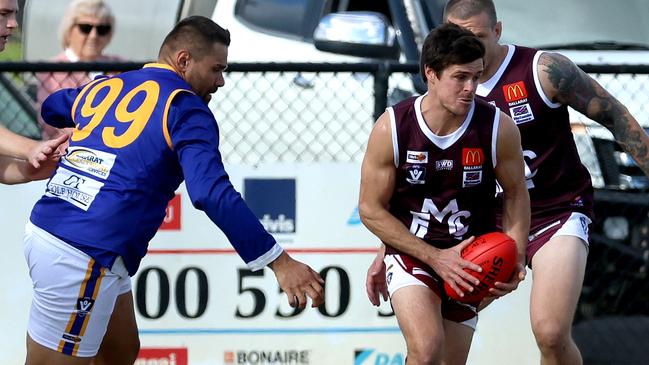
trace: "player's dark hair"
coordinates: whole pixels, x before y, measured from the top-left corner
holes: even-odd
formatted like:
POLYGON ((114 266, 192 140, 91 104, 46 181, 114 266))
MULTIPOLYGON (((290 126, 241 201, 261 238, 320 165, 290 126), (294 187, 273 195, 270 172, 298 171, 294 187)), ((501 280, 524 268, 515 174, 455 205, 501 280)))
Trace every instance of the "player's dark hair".
POLYGON ((454 24, 447 23, 439 26, 430 32, 426 38, 422 48, 420 64, 422 78, 426 83, 425 66, 429 66, 437 75, 441 75, 442 71, 451 65, 457 65, 469 63, 484 57, 485 49, 481 41, 470 31, 454 24))
POLYGON ((210 19, 202 16, 189 16, 179 21, 165 38, 160 49, 159 56, 168 51, 175 51, 181 48, 188 49, 195 58, 200 59, 211 48, 214 43, 219 43, 230 46, 230 32, 220 26, 210 19))
POLYGON ((464 20, 482 13, 486 13, 489 18, 491 27, 496 25, 497 17, 495 6, 493 0, 449 0, 446 4, 444 9, 443 16, 444 21, 446 22, 449 16, 459 19, 464 20))

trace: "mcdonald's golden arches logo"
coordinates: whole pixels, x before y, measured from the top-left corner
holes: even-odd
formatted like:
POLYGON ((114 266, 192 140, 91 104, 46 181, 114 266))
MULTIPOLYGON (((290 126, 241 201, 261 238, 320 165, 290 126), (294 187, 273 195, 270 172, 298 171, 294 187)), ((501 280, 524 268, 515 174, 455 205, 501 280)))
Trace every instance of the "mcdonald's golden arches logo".
POLYGON ((503 86, 503 92, 506 102, 510 103, 511 102, 527 98, 528 96, 525 85, 523 81, 520 81, 515 83, 509 84, 503 86))
POLYGON ((484 154, 482 148, 462 148, 462 162, 463 166, 479 166, 483 164, 484 158, 484 154))

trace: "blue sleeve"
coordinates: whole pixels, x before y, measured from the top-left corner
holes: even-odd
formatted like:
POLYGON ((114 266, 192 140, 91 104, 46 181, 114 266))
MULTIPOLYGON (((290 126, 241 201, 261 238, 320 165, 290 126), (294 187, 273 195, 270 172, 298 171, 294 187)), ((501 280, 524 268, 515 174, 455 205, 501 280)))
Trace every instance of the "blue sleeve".
POLYGON ((180 92, 173 102, 169 112, 168 126, 173 146, 182 167, 187 190, 194 207, 205 212, 208 216, 225 234, 241 258, 254 270, 261 269, 276 258, 282 253, 282 249, 264 228, 237 191, 233 187, 225 170, 218 147, 219 136, 216 122, 211 112, 197 96, 180 92))
POLYGON ((78 95, 80 89, 61 89, 48 96, 44 101, 41 107, 41 116, 46 123, 57 128, 61 128, 76 127, 71 116, 71 111, 74 101, 78 95))

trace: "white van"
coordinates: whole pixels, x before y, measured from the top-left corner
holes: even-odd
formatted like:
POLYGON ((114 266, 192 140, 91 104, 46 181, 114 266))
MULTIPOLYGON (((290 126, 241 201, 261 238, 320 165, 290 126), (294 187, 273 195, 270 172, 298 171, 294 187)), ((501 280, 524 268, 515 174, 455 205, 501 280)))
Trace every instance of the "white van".
MULTIPOLYGON (((232 31, 233 42, 230 48, 230 62, 357 62, 378 59, 417 63, 422 42, 428 32, 441 21, 444 0, 365 1, 359 0, 321 1, 249 0, 218 0, 212 18, 232 31)), ((642 0, 628 0, 624 6, 605 0, 551 1, 524 3, 514 0, 498 0, 497 5, 498 16, 504 25, 501 43, 518 44, 560 52, 580 65, 649 65, 649 24, 643 16, 649 13, 649 2, 642 0)), ((577 142, 584 162, 591 173, 595 187, 636 190, 649 188, 649 181, 620 148, 602 141, 613 139, 609 131, 571 110, 577 142)), ((287 99, 317 97, 322 101, 354 99, 358 103, 349 102, 329 123, 343 122, 356 133, 368 133, 366 126, 350 127, 350 123, 363 123, 372 116, 358 112, 372 102, 371 80, 362 80, 361 90, 351 94, 343 93, 346 87, 333 81, 326 83, 300 74, 291 84, 299 88, 293 93, 288 89, 287 99)), ((595 74, 599 82, 621 101, 644 127, 649 127, 649 103, 641 96, 647 94, 648 75, 630 74, 595 74)), ((403 74, 395 74, 390 83, 389 100, 395 102, 412 93, 423 92, 424 86, 417 76, 410 78, 403 74)), ((267 118, 281 132, 281 124, 292 125, 300 120, 287 120, 280 115, 271 113, 267 118)), ((362 151, 362 145, 346 148, 362 151)), ((334 131, 340 126, 327 124, 334 131)), ((365 139, 359 138, 354 141, 362 144, 365 139)), ((257 125, 260 131, 269 126, 257 125)), ((345 158, 334 154, 332 158, 345 158)), ((285 140, 289 145, 295 141, 285 140)), ((360 156, 355 154, 352 161, 360 156)))
MULTIPOLYGON (((218 23, 232 32, 232 43, 229 50, 229 62, 362 62, 371 59, 397 60, 418 63, 420 46, 429 30, 441 21, 444 0, 367 1, 363 0, 263 0, 149 0, 145 1, 111 0, 110 4, 116 13, 117 24, 114 38, 106 52, 137 61, 155 59, 159 45, 167 31, 179 18, 193 14, 209 15, 218 23)), ((246 98, 264 91, 255 79, 233 74, 229 80, 236 88, 228 86, 228 99, 239 99, 239 105, 224 104, 218 92, 211 104, 225 133, 248 134, 248 144, 262 143, 270 148, 265 160, 323 161, 345 159, 357 161, 362 157, 364 138, 369 132, 368 121, 372 122, 372 78, 354 73, 352 81, 339 76, 322 80, 309 73, 288 73, 273 80, 272 90, 279 95, 279 104, 257 111, 246 98), (289 106, 280 100, 317 99, 324 112, 336 112, 322 117, 317 109, 307 118, 294 106, 295 113, 282 113, 289 106), (329 145, 337 136, 317 134, 317 128, 326 125, 328 130, 347 129, 352 137, 347 145, 333 147, 329 145), (313 143, 297 149, 286 147, 301 143, 297 135, 300 130, 312 134, 313 143), (263 134, 270 129, 284 136, 279 144, 254 136, 263 134), (316 119, 316 126, 311 125, 308 119, 316 119), (238 117, 236 121, 229 117, 232 113, 238 117)), ((564 54, 580 65, 649 65, 649 23, 643 18, 649 11, 649 1, 629 0, 622 6, 606 0, 551 1, 524 3, 514 0, 498 0, 497 15, 504 25, 501 42, 553 50, 564 54)), ((609 140, 613 137, 608 131, 577 113, 572 113, 575 124, 576 137, 584 162, 592 173, 594 186, 624 189, 649 189, 649 182, 621 150, 617 149, 612 162, 599 163, 594 155, 601 152, 592 144, 591 137, 609 140), (602 163, 608 170, 602 173, 602 163)), ((66 3, 62 1, 28 0, 25 5, 24 38, 24 56, 26 60, 42 60, 60 52, 55 30, 66 3)), ((603 86, 621 100, 645 127, 649 127, 649 104, 639 95, 646 92, 647 74, 602 75, 595 75, 603 86)), ((390 103, 424 90, 424 86, 417 76, 410 78, 403 74, 395 74, 390 81, 390 103)), ((225 152, 235 162, 254 162, 255 157, 246 152, 255 149, 239 139, 235 144, 224 143, 225 152)))

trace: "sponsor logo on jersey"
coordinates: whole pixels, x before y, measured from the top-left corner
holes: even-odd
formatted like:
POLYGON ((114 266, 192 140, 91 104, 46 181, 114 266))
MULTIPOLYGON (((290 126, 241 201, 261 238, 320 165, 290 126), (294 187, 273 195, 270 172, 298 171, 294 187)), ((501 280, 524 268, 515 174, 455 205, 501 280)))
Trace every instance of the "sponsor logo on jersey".
POLYGON ((503 92, 505 99, 505 101, 509 103, 521 100, 527 98, 528 96, 525 85, 523 81, 519 81, 515 83, 509 84, 503 86, 503 92))
POLYGON ((426 151, 414 151, 408 150, 406 156, 406 163, 421 164, 429 163, 428 162, 428 152, 426 151))
POLYGON ((589 221, 586 217, 582 216, 579 217, 579 218, 581 225, 583 231, 585 235, 588 235, 589 229, 589 221))
POLYGON ((422 207, 420 211, 409 211, 412 215, 412 219, 409 231, 416 236, 423 239, 427 233, 431 224, 444 224, 448 225, 448 231, 450 235, 457 239, 461 239, 468 231, 468 220, 471 215, 470 211, 461 210, 458 205, 457 199, 453 199, 448 202, 446 206, 438 205, 431 199, 427 198, 422 202, 422 207))
POLYGON ((411 184, 425 184, 426 172, 426 168, 423 166, 413 165, 415 166, 408 166, 406 170, 407 170, 406 180, 411 184))
POLYGON ((464 171, 463 174, 463 187, 469 187, 473 186, 478 185, 482 182, 482 170, 478 170, 476 171, 464 171))
POLYGON ((45 195, 57 197, 70 203, 86 211, 90 206, 99 192, 104 183, 82 175, 75 173, 61 166, 57 170, 56 174, 52 177, 48 183, 45 195))
POLYGON ((463 148, 462 151, 463 179, 462 187, 469 187, 477 185, 482 182, 482 168, 485 161, 485 156, 483 150, 480 148, 463 148))
POLYGON ((77 313, 80 317, 84 317, 85 316, 91 312, 94 305, 94 299, 87 297, 83 297, 85 298, 78 298, 77 301, 76 307, 77 313))
POLYGON ((462 165, 466 167, 481 167, 484 161, 484 154, 482 148, 462 148, 462 165))
POLYGON ((510 114, 515 123, 519 124, 527 122, 534 120, 534 116, 531 107, 529 103, 526 103, 521 105, 515 106, 510 108, 510 114))
POLYGON ((116 159, 116 155, 94 149, 76 146, 78 147, 69 147, 66 155, 62 159, 63 164, 74 168, 94 176, 104 179, 108 177, 116 159))
POLYGON ((453 160, 450 160, 446 159, 444 160, 440 160, 436 161, 436 169, 437 171, 446 170, 452 170, 453 166, 453 160))
POLYGON ((71 343, 78 343, 82 341, 81 337, 79 336, 68 333, 63 333, 62 336, 63 341, 71 343))
POLYGON ((576 196, 571 203, 571 206, 578 207, 584 207, 584 199, 580 196, 576 196))
POLYGON ((295 179, 264 179, 248 178, 244 180, 244 198, 247 204, 267 231, 272 234, 291 234, 296 232, 296 184, 295 179))

